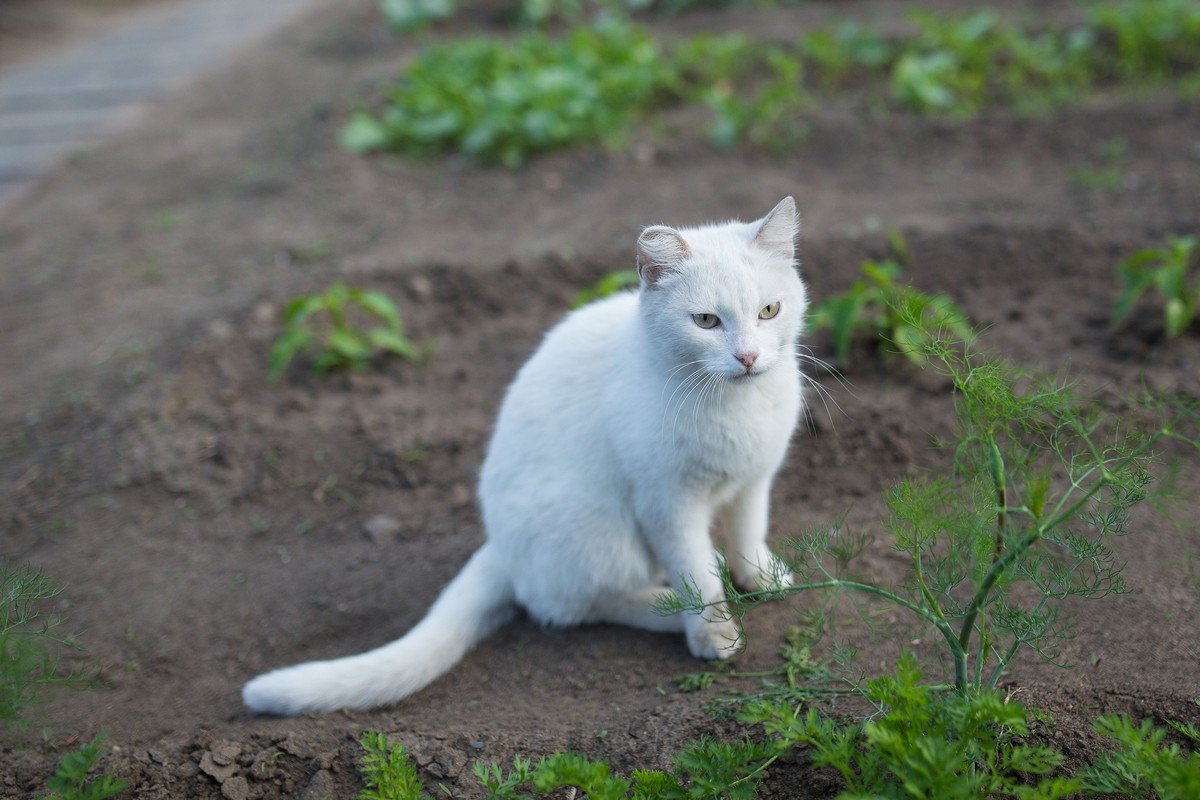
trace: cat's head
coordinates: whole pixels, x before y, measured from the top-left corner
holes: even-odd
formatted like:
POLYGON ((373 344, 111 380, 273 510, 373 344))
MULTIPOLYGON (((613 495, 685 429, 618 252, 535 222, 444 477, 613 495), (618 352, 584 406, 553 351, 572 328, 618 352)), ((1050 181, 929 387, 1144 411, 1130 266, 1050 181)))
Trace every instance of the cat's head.
POLYGON ((640 308, 653 347, 676 364, 687 364, 730 380, 752 382, 754 377, 777 367, 792 367, 796 340, 802 332, 807 304, 806 291, 797 271, 795 245, 799 222, 793 197, 786 197, 763 219, 750 223, 735 222, 688 229, 653 226, 644 230, 638 240, 638 270, 642 285, 640 308))

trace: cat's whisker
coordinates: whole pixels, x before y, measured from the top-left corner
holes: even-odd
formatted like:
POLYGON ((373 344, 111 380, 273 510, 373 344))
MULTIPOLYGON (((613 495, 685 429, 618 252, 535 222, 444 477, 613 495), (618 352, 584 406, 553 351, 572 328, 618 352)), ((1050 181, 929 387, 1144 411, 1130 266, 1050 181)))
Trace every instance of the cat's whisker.
POLYGON ((796 346, 810 352, 804 352, 796 351, 795 355, 802 360, 810 363, 824 370, 840 384, 848 393, 857 398, 852 386, 840 371, 830 363, 811 354, 811 348, 798 342, 796 346))
MULTIPOLYGON (((660 436, 665 427, 665 418, 671 407, 671 403, 679 392, 685 390, 676 411, 672 426, 672 440, 674 437, 675 427, 679 414, 689 395, 696 385, 703 381, 706 372, 702 365, 687 376, 674 391, 664 407, 660 427, 660 436)), ((702 364, 706 361, 701 359, 691 363, 702 364)))
POLYGON ((799 374, 801 378, 806 384, 814 389, 824 408, 832 430, 836 433, 836 426, 829 406, 830 402, 844 416, 848 416, 835 399, 826 387, 822 386, 818 381, 805 374, 801 371, 799 374))

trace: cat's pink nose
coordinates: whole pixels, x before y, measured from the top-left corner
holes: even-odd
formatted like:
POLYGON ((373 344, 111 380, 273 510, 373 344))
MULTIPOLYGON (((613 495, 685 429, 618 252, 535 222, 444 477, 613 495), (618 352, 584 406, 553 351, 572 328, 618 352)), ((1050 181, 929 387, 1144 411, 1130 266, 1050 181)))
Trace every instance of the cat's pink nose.
POLYGON ((749 352, 735 354, 735 358, 748 369, 752 367, 759 355, 759 353, 755 351, 747 351, 749 352))

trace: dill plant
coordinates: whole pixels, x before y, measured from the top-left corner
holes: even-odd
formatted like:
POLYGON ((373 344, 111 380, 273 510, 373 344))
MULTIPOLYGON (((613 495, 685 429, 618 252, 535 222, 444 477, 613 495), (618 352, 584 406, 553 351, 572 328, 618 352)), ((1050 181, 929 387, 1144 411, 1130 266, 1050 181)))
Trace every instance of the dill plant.
POLYGON ((102 746, 104 735, 99 733, 93 740, 66 754, 62 759, 54 774, 48 779, 46 787, 50 793, 47 800, 106 800, 120 793, 126 788, 126 784, 110 775, 102 773, 93 777, 88 777, 103 755, 102 746))
MULTIPOLYGON (((902 610, 933 631, 951 667, 950 681, 959 695, 995 688, 1012 660, 1025 650, 1058 664, 1057 643, 1070 635, 1070 624, 1062 615, 1062 601, 1099 598, 1127 591, 1114 541, 1130 533, 1130 510, 1154 496, 1157 450, 1171 439, 1200 449, 1195 404, 1145 401, 1139 419, 1115 421, 1066 381, 1035 376, 929 331, 923 348, 931 366, 951 381, 954 397, 954 433, 939 445, 953 460, 948 469, 904 479, 886 491, 887 515, 881 524, 893 548, 908 560, 907 577, 891 586, 855 574, 856 557, 870 540, 870 534, 843 531, 839 525, 785 540, 785 559, 796 583, 743 594, 726 578, 727 612, 738 618, 760 602, 802 592, 830 591, 870 597, 902 610)), ((681 593, 663 595, 658 606, 663 613, 696 612, 705 607, 697 594, 686 587, 681 593)), ((921 319, 907 315, 908 324, 923 330, 921 319)))
POLYGON ((407 751, 401 743, 390 744, 385 734, 375 731, 365 731, 359 743, 364 751, 359 763, 366 786, 359 795, 359 800, 429 800, 415 769, 409 761, 407 751))
POLYGON ((86 689, 95 684, 95 670, 90 667, 63 669, 61 662, 65 652, 83 652, 74 636, 61 634, 62 620, 46 612, 48 604, 62 594, 62 588, 43 573, 27 565, 16 566, 6 559, 0 559, 0 725, 22 726, 28 724, 29 709, 52 699, 57 688, 86 689))

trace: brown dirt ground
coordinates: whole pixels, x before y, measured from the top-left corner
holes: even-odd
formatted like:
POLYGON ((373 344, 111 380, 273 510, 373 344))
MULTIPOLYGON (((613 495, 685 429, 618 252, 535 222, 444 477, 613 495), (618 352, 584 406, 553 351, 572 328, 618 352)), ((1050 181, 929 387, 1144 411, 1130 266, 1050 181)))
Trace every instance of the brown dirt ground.
MULTIPOLYGON (((949 292, 990 331, 989 344, 1021 363, 1070 368, 1120 414, 1120 396, 1148 386, 1200 395, 1200 335, 1163 341, 1148 307, 1118 333, 1107 328, 1117 259, 1170 233, 1193 231, 1200 216, 1200 107, 1165 94, 1101 96, 1038 120, 994 112, 968 124, 866 114, 847 98, 817 112, 807 142, 782 158, 748 149, 713 151, 690 113, 669 112, 662 132, 642 134, 628 153, 582 148, 541 158, 516 173, 449 159, 424 163, 346 155, 333 141, 347 110, 398 69, 416 45, 386 36, 366 0, 326 8, 159 109, 144 127, 73 162, 0 219, 0 526, 4 555, 42 567, 69 588, 61 605, 112 687, 62 696, 47 709, 46 738, 24 733, 0 745, 0 795, 36 797, 62 746, 105 729, 115 750, 104 764, 131 785, 128 797, 354 797, 359 787, 356 739, 364 729, 385 730, 410 747, 426 780, 477 797, 469 764, 568 749, 611 760, 617 771, 662 766, 684 742, 727 727, 702 711, 714 693, 681 694, 672 678, 697 668, 678 639, 613 627, 550 632, 515 621, 431 687, 391 709, 280 720, 251 716, 239 704, 241 682, 269 667, 367 649, 411 627, 482 538, 472 488, 501 391, 576 290, 607 270, 628 265, 639 226, 756 214, 792 192, 804 215, 803 269, 817 300, 850 284, 862 258, 883 253, 882 222, 906 233, 917 285, 949 292), (371 373, 315 379, 299 368, 272 386, 263 364, 285 299, 338 278, 383 290, 397 299, 413 338, 437 343, 437 356, 425 368, 388 360, 371 373), (1129 143, 1119 191, 1083 190, 1070 176, 1114 137, 1129 143), (369 538, 362 523, 380 513, 397 519, 397 534, 369 538)), ((1064 648, 1070 671, 1022 661, 1009 685, 1055 717, 1045 734, 1078 763, 1098 752, 1090 722, 1102 711, 1197 722, 1200 679, 1195 532, 1146 516, 1124 550, 1131 594, 1075 608, 1079 635, 1064 648)), ((946 388, 897 361, 867 362, 847 371, 851 391, 822 377, 842 410, 814 409, 811 430, 798 437, 774 495, 777 536, 826 523, 848 508, 851 524, 870 525, 889 480, 938 461, 928 439, 948 423, 946 388)), ((706 14, 713 27, 797 31, 836 13, 888 19, 896 4, 876 1, 706 14)), ((760 608, 749 619, 745 669, 772 667, 778 643, 807 600, 760 608)), ((828 797, 837 787, 798 757, 772 768, 763 796, 828 797)), ((864 664, 884 664, 911 636, 899 620, 883 619, 888 636, 867 642, 864 664)), ((863 571, 885 578, 901 568, 883 543, 864 555, 863 571)), ((437 35, 487 23, 481 12, 437 35)), ((1200 479, 1185 467, 1182 485, 1194 498, 1200 479)))

